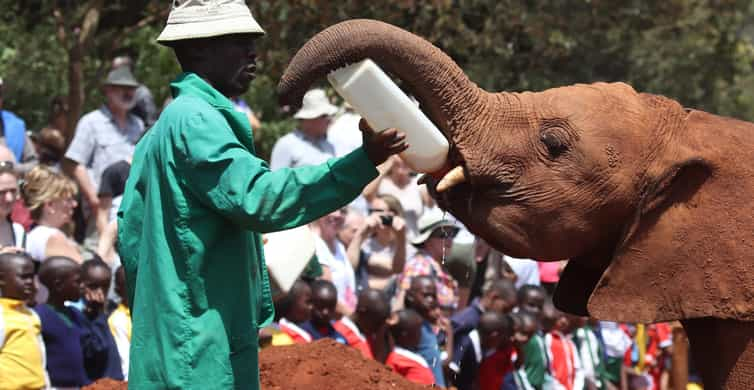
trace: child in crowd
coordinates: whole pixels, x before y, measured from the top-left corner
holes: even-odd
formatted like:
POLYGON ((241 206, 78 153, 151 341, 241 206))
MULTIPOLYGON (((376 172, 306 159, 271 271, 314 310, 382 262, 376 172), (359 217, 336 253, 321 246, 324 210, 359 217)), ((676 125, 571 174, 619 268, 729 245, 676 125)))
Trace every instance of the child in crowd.
POLYGON ((538 324, 536 319, 531 313, 520 311, 511 315, 514 326, 514 335, 512 339, 514 348, 514 356, 513 360, 514 370, 506 375, 501 390, 532 390, 536 389, 529 383, 524 363, 527 359, 524 348, 538 329, 538 324))
POLYGON ((427 385, 431 385, 435 383, 434 376, 426 360, 415 352, 421 339, 423 318, 415 311, 410 309, 405 309, 396 313, 396 322, 390 329, 392 335, 395 343, 393 350, 387 357, 386 364, 394 371, 410 381, 421 384, 427 385))
POLYGON ((470 305, 452 316, 450 320, 453 328, 454 338, 457 344, 461 337, 477 327, 482 313, 488 311, 496 311, 502 313, 510 313, 517 303, 517 295, 514 283, 507 279, 498 279, 491 282, 484 286, 481 298, 474 299, 470 305))
MULTIPOLYGON (((536 305, 526 305, 527 309, 521 306, 523 302, 526 302, 526 296, 531 294, 522 295, 519 289, 519 299, 524 298, 524 300, 519 302, 519 309, 517 313, 522 322, 521 327, 521 331, 528 336, 528 340, 521 348, 521 352, 525 356, 524 363, 524 369, 527 380, 532 387, 536 389, 541 389, 546 388, 545 384, 553 382, 549 374, 549 363, 544 341, 544 334, 540 328, 541 308, 536 307, 536 305), (533 308, 536 312, 530 312, 527 308, 533 308)), ((521 288, 526 288, 527 284, 521 288)), ((532 286, 538 288, 538 286, 532 286)))
POLYGON ((34 264, 31 257, 22 253, 2 253, 0 257, 0 389, 40 389, 46 387, 45 357, 44 346, 41 336, 41 322, 39 316, 25 305, 34 292, 34 264))
POLYGON ((276 310, 282 315, 279 321, 279 330, 290 338, 290 342, 275 341, 275 334, 272 340, 273 345, 283 345, 295 343, 307 343, 312 341, 312 336, 298 325, 309 321, 311 317, 312 307, 312 291, 309 283, 301 279, 297 279, 294 283, 286 296, 280 300, 279 306, 276 310))
POLYGON ((387 329, 387 320, 390 315, 390 307, 388 297, 379 290, 367 288, 359 294, 356 309, 353 315, 353 321, 344 316, 333 324, 333 327, 345 337, 349 345, 359 350, 364 357, 382 362, 386 360, 389 349, 387 329))
MULTIPOLYGON (((441 357, 438 338, 432 324, 438 320, 439 312, 436 284, 434 278, 425 275, 413 276, 405 297, 404 307, 415 310, 423 319, 423 321, 420 341, 417 350, 418 354, 423 357, 430 367, 435 378, 435 384, 445 388, 445 380, 443 372, 444 361, 441 357)), ((452 357, 452 352, 448 356, 449 361, 452 357)), ((452 339, 448 345, 452 345, 452 339)))
POLYGON ((91 380, 96 380, 102 378, 110 378, 120 380, 124 378, 121 366, 120 357, 117 346, 108 325, 108 313, 106 313, 107 297, 111 282, 112 275, 110 267, 103 261, 99 259, 92 259, 84 262, 81 267, 81 278, 84 302, 83 312, 88 322, 88 330, 93 336, 87 338, 88 345, 84 345, 84 360, 85 368, 91 380))
POLYGON ((301 324, 300 327, 310 335, 312 340, 317 340, 328 337, 333 339, 343 344, 347 344, 346 338, 335 329, 332 324, 336 313, 336 307, 338 303, 337 289, 332 282, 325 280, 316 280, 311 284, 312 304, 311 319, 301 324))
POLYGON ((571 338, 577 348, 577 352, 581 361, 587 388, 593 389, 605 389, 607 385, 604 383, 605 371, 605 363, 603 357, 604 351, 595 332, 589 322, 587 317, 581 317, 573 315, 569 315, 568 317, 571 324, 572 332, 571 338))
POLYGON ((542 310, 545 300, 547 296, 544 288, 537 285, 523 285, 518 291, 518 306, 519 310, 526 311, 536 316, 538 320, 542 310))
POLYGON ((115 291, 121 300, 117 307, 110 315, 108 319, 108 325, 115 341, 121 362, 121 368, 125 379, 127 380, 128 374, 129 353, 131 336, 131 326, 132 326, 130 309, 128 305, 125 281, 125 274, 124 269, 121 265, 115 273, 115 291))
POLYGON ((80 299, 81 280, 80 265, 75 261, 67 257, 57 256, 49 258, 42 263, 39 270, 39 279, 47 288, 49 292, 47 303, 37 305, 35 309, 41 320, 42 334, 46 348, 47 371, 49 375, 50 383, 53 387, 74 388, 85 386, 91 382, 84 367, 84 350, 82 343, 84 336, 91 336, 85 329, 87 320, 78 310, 65 304, 66 301, 76 301, 80 299))
POLYGON ((498 312, 490 311, 482 314, 478 327, 462 337, 458 349, 454 352, 452 361, 449 366, 453 384, 460 390, 478 389, 483 390, 499 390, 503 384, 503 380, 506 375, 513 371, 512 358, 513 349, 511 339, 513 332, 512 321, 508 315, 498 312))
POLYGON ((551 302, 547 301, 543 307, 542 316, 542 325, 543 329, 546 333, 545 338, 545 343, 549 365, 549 371, 555 381, 561 386, 567 390, 580 390, 584 388, 584 375, 580 358, 575 345, 568 336, 571 325, 567 315, 557 310, 551 302))

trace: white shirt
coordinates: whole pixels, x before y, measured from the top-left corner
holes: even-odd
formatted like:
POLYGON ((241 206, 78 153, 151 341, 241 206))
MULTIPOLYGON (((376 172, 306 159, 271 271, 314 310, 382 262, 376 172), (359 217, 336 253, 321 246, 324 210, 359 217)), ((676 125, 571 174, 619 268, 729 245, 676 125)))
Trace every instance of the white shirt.
POLYGON ((504 260, 509 264, 511 268, 517 276, 515 284, 516 289, 520 288, 524 285, 541 285, 540 280, 539 269, 536 261, 529 259, 523 259, 515 258, 505 255, 503 256, 504 260))
POLYGON ((328 141, 335 146, 335 156, 340 157, 346 155, 363 144, 362 133, 358 127, 361 116, 352 112, 345 112, 334 120, 328 129, 328 141))
POLYGON ((331 252, 328 246, 320 237, 315 237, 315 253, 320 264, 328 267, 331 273, 332 281, 336 288, 338 293, 338 300, 351 310, 355 309, 357 301, 356 296, 356 283, 354 271, 347 257, 345 247, 340 241, 336 240, 335 249, 335 253, 331 252))
POLYGON ((324 163, 329 159, 335 157, 335 148, 326 138, 314 139, 309 137, 299 130, 294 131, 280 138, 275 144, 271 154, 270 165, 270 169, 274 171, 283 168, 292 168, 304 166, 318 165, 324 163))

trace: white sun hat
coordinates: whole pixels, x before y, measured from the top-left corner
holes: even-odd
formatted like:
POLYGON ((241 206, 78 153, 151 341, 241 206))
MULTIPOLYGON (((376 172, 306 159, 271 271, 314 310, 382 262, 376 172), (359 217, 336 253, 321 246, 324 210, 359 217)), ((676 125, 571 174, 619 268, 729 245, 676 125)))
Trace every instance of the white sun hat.
POLYGON ((294 118, 299 119, 313 119, 325 115, 331 116, 338 112, 338 108, 330 102, 323 89, 311 89, 304 95, 301 109, 294 114, 294 118))
POLYGON ((231 34, 242 34, 247 33, 264 34, 264 31, 254 18, 244 0, 173 0, 172 8, 165 27, 157 39, 160 43, 167 43, 181 40, 212 37, 231 34))

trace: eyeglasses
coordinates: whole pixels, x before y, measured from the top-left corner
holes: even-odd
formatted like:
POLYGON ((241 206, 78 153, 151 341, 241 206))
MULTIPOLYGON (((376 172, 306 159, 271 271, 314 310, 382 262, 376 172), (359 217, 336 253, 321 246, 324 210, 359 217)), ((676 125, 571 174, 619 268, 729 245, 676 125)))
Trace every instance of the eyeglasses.
POLYGON ((446 239, 455 237, 457 235, 458 231, 457 229, 437 229, 431 233, 429 237, 432 238, 437 238, 446 239))
POLYGON ((14 163, 11 161, 0 161, 0 172, 14 172, 14 163))
POLYGON ((373 208, 369 208, 368 210, 369 214, 380 213, 391 213, 392 211, 388 209, 381 209, 373 208))

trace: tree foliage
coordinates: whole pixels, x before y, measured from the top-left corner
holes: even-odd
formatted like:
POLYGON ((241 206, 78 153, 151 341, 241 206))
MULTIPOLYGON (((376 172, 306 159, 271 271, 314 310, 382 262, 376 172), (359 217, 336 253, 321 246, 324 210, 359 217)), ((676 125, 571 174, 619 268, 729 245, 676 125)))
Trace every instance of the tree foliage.
MULTIPOLYGON (((256 131, 261 154, 266 155, 277 137, 295 125, 276 105, 275 85, 291 56, 306 40, 329 25, 352 18, 370 18, 386 21, 421 35, 448 53, 474 81, 487 90, 539 90, 563 85, 601 81, 626 81, 640 91, 662 94, 679 100, 683 105, 754 121, 754 78, 751 71, 754 54, 751 37, 754 8, 749 0, 667 0, 662 2, 631 0, 424 0, 394 0, 384 2, 305 0, 250 1, 253 13, 268 33, 259 43, 259 74, 246 98, 263 119, 263 128, 256 131)), ((102 102, 97 87, 112 56, 123 51, 137 56, 137 77, 152 89, 159 103, 169 94, 168 83, 179 70, 170 51, 153 42, 164 23, 169 1, 126 0, 33 0, 22 2, 0 0, 0 5, 5 11, 0 28, 0 74, 10 83, 5 105, 24 116, 34 129, 45 124, 50 97, 61 94, 70 95, 72 37, 85 26, 87 14, 93 7, 99 10, 95 31, 82 50, 82 89, 85 93, 84 111, 102 102), (68 41, 59 39, 60 19, 55 17, 55 9, 63 12, 68 41)))

